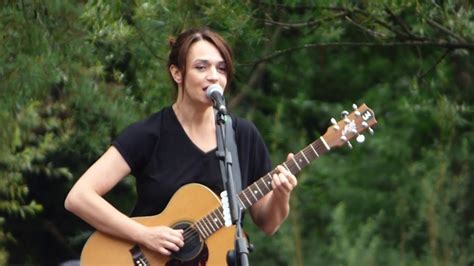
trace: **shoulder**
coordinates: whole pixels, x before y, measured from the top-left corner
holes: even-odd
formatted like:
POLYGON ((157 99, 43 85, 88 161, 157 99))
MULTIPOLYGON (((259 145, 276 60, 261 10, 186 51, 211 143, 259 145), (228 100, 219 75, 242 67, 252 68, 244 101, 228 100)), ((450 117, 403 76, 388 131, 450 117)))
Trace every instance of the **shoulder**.
POLYGON ((124 132, 128 131, 130 133, 138 134, 138 135, 154 137, 158 137, 162 122, 168 115, 169 117, 170 107, 165 107, 157 112, 143 119, 133 123, 126 128, 124 132))
POLYGON ((162 121, 168 114, 170 107, 166 107, 159 111, 144 119, 134 123, 125 128, 122 132, 112 143, 117 149, 127 162, 132 170, 134 172, 141 167, 148 161, 153 149, 159 141, 162 121))
POLYGON ((231 115, 232 121, 232 125, 235 131, 239 134, 259 134, 258 130, 254 123, 250 121, 243 118, 238 117, 233 115, 231 115))
POLYGON ((251 149, 259 148, 255 146, 265 146, 265 142, 263 138, 255 124, 251 121, 238 117, 232 115, 232 124, 234 129, 237 142, 241 145, 244 144, 250 145, 251 149))

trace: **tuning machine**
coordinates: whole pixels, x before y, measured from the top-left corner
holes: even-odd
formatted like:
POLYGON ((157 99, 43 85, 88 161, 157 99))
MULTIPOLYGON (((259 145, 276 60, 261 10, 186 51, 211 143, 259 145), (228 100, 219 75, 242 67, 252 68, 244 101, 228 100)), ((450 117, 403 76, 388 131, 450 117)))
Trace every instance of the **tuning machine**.
POLYGON ((356 136, 356 141, 359 143, 363 143, 365 140, 365 136, 361 134, 358 134, 357 138, 356 136))
POLYGON ((367 122, 365 121, 364 120, 361 124, 365 129, 366 127, 371 135, 375 134, 374 133, 374 130, 370 127, 369 127, 367 122))
POLYGON ((358 106, 355 104, 353 104, 352 107, 354 109, 354 113, 356 116, 360 116, 361 114, 359 110, 358 112, 358 106))
POLYGON ((340 129, 339 125, 338 125, 336 120, 334 119, 336 118, 331 118, 331 119, 330 121, 332 125, 333 123, 333 127, 336 131, 340 129))
POLYGON ((349 113, 349 112, 345 110, 341 112, 341 116, 343 117, 343 121, 347 124, 349 124, 351 122, 348 117, 349 113))

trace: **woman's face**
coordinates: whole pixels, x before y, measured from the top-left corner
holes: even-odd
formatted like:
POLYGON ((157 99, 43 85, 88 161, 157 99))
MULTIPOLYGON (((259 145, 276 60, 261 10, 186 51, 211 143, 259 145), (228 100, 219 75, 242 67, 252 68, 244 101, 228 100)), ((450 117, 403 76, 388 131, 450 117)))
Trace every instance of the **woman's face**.
POLYGON ((200 104, 208 106, 212 104, 206 95, 206 91, 207 87, 213 84, 218 84, 223 88, 225 88, 227 81, 227 71, 226 64, 218 49, 214 45, 209 42, 204 40, 200 40, 190 46, 186 61, 186 72, 183 83, 180 79, 177 81, 179 90, 182 95, 183 100, 188 101, 192 104, 200 104))

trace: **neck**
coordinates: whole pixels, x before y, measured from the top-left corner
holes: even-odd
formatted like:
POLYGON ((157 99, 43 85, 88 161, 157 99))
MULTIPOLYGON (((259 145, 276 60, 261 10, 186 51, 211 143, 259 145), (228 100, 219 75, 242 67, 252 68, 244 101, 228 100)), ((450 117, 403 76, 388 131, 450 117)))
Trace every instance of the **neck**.
POLYGON ((172 107, 181 124, 192 127, 195 126, 210 125, 214 125, 214 114, 212 106, 199 106, 188 104, 178 100, 174 103, 172 107))

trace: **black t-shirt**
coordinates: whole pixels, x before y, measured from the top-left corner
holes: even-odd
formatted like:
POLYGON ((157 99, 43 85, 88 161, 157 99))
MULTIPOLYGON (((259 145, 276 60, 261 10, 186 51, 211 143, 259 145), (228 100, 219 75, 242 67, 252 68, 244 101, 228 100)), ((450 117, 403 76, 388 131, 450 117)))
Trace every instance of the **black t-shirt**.
MULTIPOLYGON (((163 211, 173 194, 182 186, 189 183, 199 183, 205 185, 217 194, 222 191, 223 187, 218 160, 214 149, 208 152, 204 152, 191 141, 183 129, 171 107, 166 107, 144 120, 134 123, 124 130, 112 143, 125 159, 131 169, 131 174, 136 177, 138 199, 131 216, 145 216, 157 214, 163 211)), ((255 126, 250 122, 240 118, 232 116, 233 125, 239 157, 242 181, 242 187, 244 188, 269 172, 272 166, 268 151, 262 138, 255 126)))

